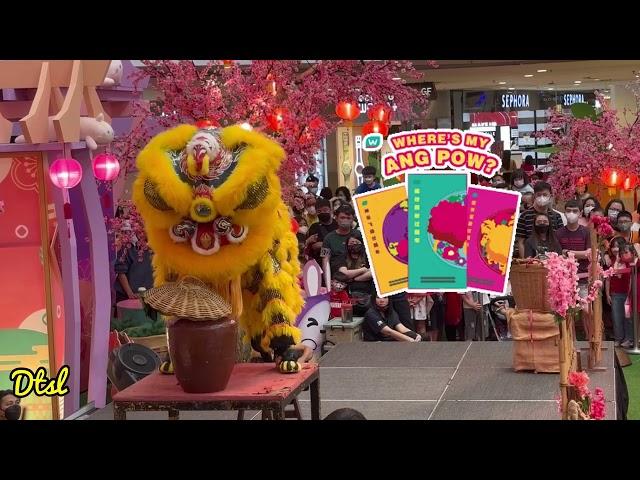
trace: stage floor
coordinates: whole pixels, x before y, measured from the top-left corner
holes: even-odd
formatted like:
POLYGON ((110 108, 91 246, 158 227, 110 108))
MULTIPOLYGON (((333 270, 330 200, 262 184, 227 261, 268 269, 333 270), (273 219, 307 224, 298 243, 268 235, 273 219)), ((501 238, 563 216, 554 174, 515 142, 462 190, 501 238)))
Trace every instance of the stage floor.
MULTIPOLYGON (((512 342, 432 342, 410 343, 385 342, 377 343, 357 342, 335 346, 320 361, 321 414, 323 418, 336 409, 344 407, 356 408, 369 419, 419 420, 559 420, 556 398, 559 394, 559 374, 516 373, 512 369, 512 342)), ((607 367, 606 371, 589 372, 591 388, 602 387, 607 401, 607 419, 616 419, 614 351, 612 342, 604 342, 608 350, 603 351, 603 366, 607 367)), ((236 419, 236 412, 182 412, 180 418, 192 420, 236 419)), ((167 419, 166 412, 133 412, 127 416, 131 419, 167 419)), ((87 419, 113 420, 113 409, 109 406, 91 415, 87 419)), ((299 396, 303 418, 310 419, 309 391, 299 396)), ((247 412, 244 418, 260 420, 260 412, 247 412)), ((583 353, 582 364, 587 365, 586 353, 583 353)), ((587 342, 578 342, 578 347, 587 347, 587 342)))
MULTIPOLYGON (((369 419, 450 420, 559 420, 556 398, 559 394, 559 374, 516 373, 512 369, 512 342, 437 342, 405 343, 389 342, 371 343, 359 342, 337 345, 321 359, 320 381, 322 418, 338 408, 347 407, 358 409, 369 419)), ((605 391, 607 419, 616 419, 614 353, 612 342, 604 342, 607 350, 603 351, 603 364, 608 370, 589 372, 591 388, 600 387, 605 391)), ((300 399, 304 418, 309 418, 308 392, 304 392, 300 399)), ((587 365, 586 353, 582 352, 582 364, 587 365)), ((587 347, 587 342, 578 342, 578 347, 587 347)))

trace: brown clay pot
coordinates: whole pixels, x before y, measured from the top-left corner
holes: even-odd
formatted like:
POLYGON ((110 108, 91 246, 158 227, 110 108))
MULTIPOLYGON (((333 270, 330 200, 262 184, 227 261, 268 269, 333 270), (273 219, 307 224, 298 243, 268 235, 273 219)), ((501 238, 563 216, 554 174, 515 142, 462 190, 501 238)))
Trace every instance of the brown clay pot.
POLYGON ((235 364, 236 356, 236 346, 237 324, 232 318, 225 318, 213 321, 197 321, 183 318, 173 321, 168 325, 169 351, 175 374, 179 383, 186 393, 210 393, 225 389, 235 364))

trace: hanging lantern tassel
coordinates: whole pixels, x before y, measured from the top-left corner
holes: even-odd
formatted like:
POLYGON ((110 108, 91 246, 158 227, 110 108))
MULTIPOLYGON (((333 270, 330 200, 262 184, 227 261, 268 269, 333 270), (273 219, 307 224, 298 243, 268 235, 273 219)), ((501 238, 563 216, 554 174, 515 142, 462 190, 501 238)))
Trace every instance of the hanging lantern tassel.
POLYGON ((72 208, 70 203, 66 202, 65 204, 64 202, 64 216, 65 220, 71 220, 73 219, 73 215, 72 208))

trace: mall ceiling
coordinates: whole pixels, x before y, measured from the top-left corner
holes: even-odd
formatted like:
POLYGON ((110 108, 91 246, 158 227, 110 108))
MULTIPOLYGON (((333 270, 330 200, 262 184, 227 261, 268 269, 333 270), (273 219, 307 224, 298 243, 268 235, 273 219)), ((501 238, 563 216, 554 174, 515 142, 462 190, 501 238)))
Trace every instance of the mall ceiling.
MULTIPOLYGON (((473 90, 477 89, 502 90, 510 89, 519 90, 608 90, 614 84, 624 84, 640 78, 640 60, 602 60, 584 61, 562 60, 434 60, 439 64, 438 68, 431 67, 426 60, 413 60, 414 65, 424 76, 420 79, 406 79, 411 83, 426 82, 435 82, 437 90, 473 90)), ((195 65, 205 65, 208 60, 194 60, 195 65)), ((241 65, 248 65, 252 61, 238 60, 241 65)), ((312 65, 315 60, 306 60, 307 65, 312 65)), ((139 61, 133 60, 134 65, 141 65, 139 61)))
POLYGON ((597 89, 606 90, 614 84, 624 84, 640 78, 640 60, 600 60, 590 61, 528 60, 437 60, 438 68, 429 67, 426 61, 413 61, 416 68, 423 73, 423 78, 416 81, 426 81, 435 82, 438 90, 504 89, 529 90, 593 90, 597 89))

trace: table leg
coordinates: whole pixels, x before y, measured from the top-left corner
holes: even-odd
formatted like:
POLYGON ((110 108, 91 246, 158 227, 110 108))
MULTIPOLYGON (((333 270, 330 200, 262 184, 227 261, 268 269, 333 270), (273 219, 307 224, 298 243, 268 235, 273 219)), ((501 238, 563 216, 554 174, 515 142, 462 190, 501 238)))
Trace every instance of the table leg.
POLYGON ((311 420, 320 420, 320 397, 319 382, 319 378, 318 378, 312 382, 310 386, 311 413, 311 420))
POLYGON ((237 420, 244 420, 244 409, 239 409, 241 410, 238 410, 237 420))
POLYGON ((170 409, 168 410, 169 420, 179 420, 179 410, 175 409, 170 409))
POLYGON ((285 414, 283 405, 278 407, 274 408, 271 409, 271 412, 273 420, 285 420, 285 414))
POLYGON ((119 404, 114 402, 113 413, 114 411, 114 420, 126 420, 126 410, 119 405, 119 404))

